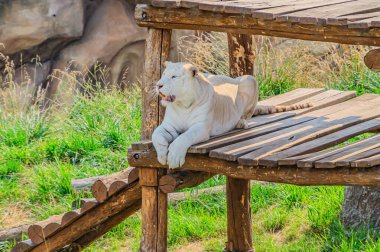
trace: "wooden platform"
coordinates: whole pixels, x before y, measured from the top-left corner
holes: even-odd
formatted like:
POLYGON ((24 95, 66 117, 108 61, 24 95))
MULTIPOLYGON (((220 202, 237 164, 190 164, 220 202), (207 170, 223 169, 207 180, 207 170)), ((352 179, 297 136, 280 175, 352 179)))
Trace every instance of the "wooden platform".
MULTIPOLYGON (((264 105, 271 104, 278 105, 311 102, 313 107, 295 111, 253 117, 249 122, 249 129, 232 131, 191 147, 184 168, 219 173, 239 178, 249 178, 259 180, 309 185, 314 184, 364 185, 380 187, 380 135, 374 134, 368 138, 341 147, 331 148, 363 133, 380 131, 380 95, 368 94, 356 97, 355 92, 317 89, 298 89, 288 93, 270 98, 259 103, 264 105)), ((130 164, 139 167, 162 167, 155 159, 155 152, 150 142, 133 144, 129 157, 130 164)))
POLYGON ((135 17, 140 26, 144 26, 167 29, 186 29, 219 31, 273 36, 320 41, 327 41, 347 44, 380 45, 380 0, 336 0, 326 1, 304 0, 273 0, 269 1, 255 0, 228 0, 224 1, 212 0, 140 0, 141 4, 137 6, 135 17))

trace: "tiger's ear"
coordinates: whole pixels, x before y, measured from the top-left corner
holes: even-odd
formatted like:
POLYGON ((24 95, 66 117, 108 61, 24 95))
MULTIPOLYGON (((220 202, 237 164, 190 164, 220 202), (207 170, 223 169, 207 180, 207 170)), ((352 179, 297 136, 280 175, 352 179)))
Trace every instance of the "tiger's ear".
POLYGON ((191 73, 194 78, 199 72, 199 70, 196 66, 192 65, 189 67, 189 70, 191 73))

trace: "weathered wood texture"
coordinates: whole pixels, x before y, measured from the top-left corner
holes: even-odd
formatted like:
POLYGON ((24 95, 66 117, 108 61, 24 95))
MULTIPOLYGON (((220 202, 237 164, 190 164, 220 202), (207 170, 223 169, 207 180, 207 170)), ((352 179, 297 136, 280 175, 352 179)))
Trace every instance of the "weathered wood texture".
MULTIPOLYGON (((380 124, 380 96, 375 94, 366 94, 356 98, 354 93, 331 90, 298 89, 288 93, 262 101, 261 104, 294 104, 312 100, 316 108, 268 115, 256 116, 249 120, 249 129, 236 130, 214 137, 207 141, 190 147, 188 157, 192 153, 208 154, 209 158, 205 155, 192 155, 196 157, 203 157, 204 166, 198 167, 189 163, 188 158, 184 168, 215 173, 234 174, 233 168, 220 169, 216 167, 207 168, 207 159, 212 164, 222 165, 217 159, 237 162, 236 167, 245 167, 248 175, 254 170, 251 179, 257 179, 291 183, 300 184, 317 184, 320 178, 320 184, 329 184, 378 186, 378 175, 375 171, 380 164, 380 158, 378 136, 361 142, 336 149, 324 150, 333 147, 346 141, 351 138, 367 132, 379 132, 380 124), (269 167, 274 172, 286 174, 290 172, 297 177, 299 171, 306 180, 302 182, 296 178, 285 177, 281 178, 267 172, 269 167), (331 180, 326 177, 327 173, 336 174, 331 180), (359 176, 349 179, 351 171, 359 176), (307 173, 319 179, 307 179, 307 173), (359 168, 372 168, 376 168, 367 170, 362 169, 363 175, 359 168), (347 176, 337 177, 346 173, 347 176), (325 169, 335 169, 329 172, 325 169), (303 169, 289 169, 298 167, 303 169), (368 174, 373 174, 372 179, 368 174), (324 154, 328 156, 318 156, 324 154), (247 169, 252 167, 256 169, 247 169), (264 174, 268 175, 267 179, 264 174)), ((140 166, 152 167, 153 160, 143 160, 145 155, 151 156, 149 152, 155 152, 150 143, 146 142, 141 146, 135 145, 129 154, 130 164, 140 166)), ((200 160, 196 160, 194 164, 199 164, 200 160)), ((226 168, 233 162, 227 162, 226 168)), ((244 178, 243 174, 237 178, 244 178)))
POLYGON ((166 251, 167 243, 167 195, 159 190, 158 183, 159 180, 162 175, 163 170, 148 168, 140 168, 140 177, 141 179, 140 183, 142 187, 142 204, 141 208, 142 224, 142 234, 140 246, 140 252, 157 252, 166 251))
POLYGON ((164 193, 169 193, 182 189, 186 187, 193 187, 198 185, 202 183, 215 175, 214 174, 207 172, 203 172, 189 171, 183 170, 185 171, 180 171, 166 175, 160 178, 159 182, 159 186, 160 190, 164 193))
POLYGON ((139 173, 138 169, 133 167, 130 167, 124 171, 120 173, 119 172, 120 176, 117 176, 117 174, 113 175, 109 177, 105 177, 101 179, 96 180, 91 189, 93 195, 98 202, 102 202, 117 191, 118 190, 129 183, 136 181, 139 177, 139 173))
MULTIPOLYGON (((62 224, 52 233, 44 236, 44 242, 37 244, 30 241, 19 242, 14 248, 14 251, 54 251, 58 249, 61 251, 80 251, 120 222, 124 219, 140 209, 142 196, 141 195, 141 187, 138 182, 134 181, 124 185, 118 190, 108 196, 104 202, 99 203, 94 199, 87 199, 82 202, 81 208, 76 211, 72 211, 58 216, 54 216, 42 222, 33 224, 43 230, 47 225, 54 227, 57 222, 62 224)), ((187 187, 193 187, 203 182, 209 178, 208 176, 196 176, 196 179, 186 179, 183 184, 177 186, 175 190, 187 187)), ((148 175, 148 183, 153 183, 158 189, 158 178, 150 180, 148 175)), ((183 199, 185 195, 174 195, 172 200, 176 200, 183 199)), ((160 198, 161 204, 166 202, 166 194, 163 194, 164 198, 160 198)), ((181 177, 176 173, 180 173, 178 170, 172 173, 174 177, 181 177)), ((157 169, 150 169, 152 173, 157 173, 157 169)), ((158 237, 164 237, 163 229, 158 237)), ((164 211, 159 218, 165 218, 164 211)), ((162 243, 162 248, 166 247, 166 243, 162 243)), ((161 208, 166 210, 166 207, 161 208)), ((165 171, 160 172, 165 173, 165 171)))
MULTIPOLYGON (((377 187, 380 188, 380 166, 377 166, 365 169, 357 168, 314 169, 299 168, 292 166, 287 166, 272 168, 270 167, 242 166, 235 162, 212 158, 202 154, 193 154, 189 153, 186 158, 186 161, 182 168, 189 170, 208 172, 225 175, 236 178, 245 179, 301 185, 347 185, 377 187)), ((133 151, 128 154, 129 163, 137 167, 167 168, 166 166, 162 166, 157 160, 155 151, 133 151), (132 155, 136 153, 140 155, 136 160, 132 155)))
MULTIPOLYGON (((272 36, 317 41, 333 42, 345 44, 358 44, 376 46, 380 46, 380 24, 379 17, 375 17, 375 20, 368 21, 365 26, 356 26, 352 23, 339 25, 331 24, 335 20, 345 20, 347 14, 353 13, 355 8, 368 10, 377 8, 380 4, 377 0, 362 0, 344 1, 345 3, 338 4, 333 8, 326 6, 332 10, 310 8, 300 12, 295 12, 292 10, 287 10, 280 14, 274 13, 276 9, 261 10, 251 10, 249 5, 260 6, 252 1, 244 1, 248 6, 248 13, 238 8, 238 11, 227 11, 239 6, 239 2, 219 1, 212 2, 192 1, 195 4, 189 8, 185 6, 178 8, 160 8, 144 5, 137 5, 135 13, 135 18, 139 26, 169 29, 207 30, 234 33, 272 36), (371 3, 366 3, 366 1, 371 1, 371 3)), ((186 4, 191 1, 178 1, 179 5, 186 4)), ((294 10, 302 9, 302 4, 298 4, 294 10)), ((286 5, 286 4, 275 1, 279 4, 286 5)), ((365 18, 360 21, 365 22, 365 18)), ((160 1, 154 1, 155 4, 160 1)), ((312 1, 317 4, 318 2, 312 1)))
POLYGON ((104 183, 108 184, 112 182, 112 181, 126 179, 133 181, 138 177, 138 170, 133 168, 134 167, 130 167, 120 172, 118 172, 108 175, 91 177, 89 178, 77 179, 71 180, 71 187, 75 190, 90 189, 94 183, 98 180, 102 180, 104 183))
MULTIPOLYGON (((253 251, 252 238, 251 214, 250 201, 250 180, 244 179, 238 179, 231 177, 227 177, 226 189, 227 201, 227 241, 225 250, 233 252, 234 251, 253 251)), ((243 75, 253 75, 254 59, 255 58, 252 44, 253 38, 249 35, 228 33, 229 60, 230 68, 230 76, 234 78, 243 75)))
POLYGON ((233 252, 234 251, 242 251, 247 252, 254 251, 252 243, 252 223, 251 216, 250 193, 250 180, 244 179, 238 179, 230 177, 227 177, 226 189, 227 203, 227 235, 228 239, 225 251, 233 252))
POLYGON ((229 33, 227 35, 228 40, 229 54, 230 76, 235 78, 242 75, 253 75, 254 62, 255 58, 254 49, 252 43, 253 39, 251 35, 229 33))
POLYGON ((380 49, 376 49, 369 51, 365 56, 364 61, 367 67, 373 71, 378 72, 380 72, 380 49))
POLYGON ((150 139, 154 129, 158 126, 161 116, 160 117, 159 98, 155 93, 155 88, 156 82, 160 79, 163 68, 163 63, 168 59, 170 48, 170 30, 156 29, 150 28, 148 31, 148 35, 146 40, 144 72, 142 86, 142 126, 141 139, 150 139))

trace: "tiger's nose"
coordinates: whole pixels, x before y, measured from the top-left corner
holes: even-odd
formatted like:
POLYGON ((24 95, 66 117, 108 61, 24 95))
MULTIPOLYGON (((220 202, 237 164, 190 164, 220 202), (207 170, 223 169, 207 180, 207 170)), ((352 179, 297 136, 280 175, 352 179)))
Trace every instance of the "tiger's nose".
POLYGON ((157 85, 157 88, 160 89, 164 86, 162 85, 157 85))

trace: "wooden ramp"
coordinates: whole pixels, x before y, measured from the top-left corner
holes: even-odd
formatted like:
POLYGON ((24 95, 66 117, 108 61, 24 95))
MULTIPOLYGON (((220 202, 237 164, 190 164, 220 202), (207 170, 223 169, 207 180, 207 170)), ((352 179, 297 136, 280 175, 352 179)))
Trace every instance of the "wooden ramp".
MULTIPOLYGON (((298 89, 288 93, 270 98, 259 103, 259 105, 285 105, 309 102, 314 106, 305 109, 274 114, 257 116, 249 120, 249 129, 235 130, 193 146, 189 150, 184 169, 207 170, 217 173, 221 173, 232 177, 299 184, 304 185, 310 184, 343 185, 363 185, 380 187, 380 138, 378 134, 367 139, 341 147, 331 148, 363 133, 380 131, 380 95, 368 94, 356 97, 355 92, 317 89, 298 89), (281 172, 288 174, 289 178, 283 177, 281 172), (210 162, 209 169, 206 162, 210 162), (298 177, 292 180, 291 176, 298 177)), ((150 142, 133 144, 129 160, 134 166, 163 167, 152 161, 155 157, 150 142)))

